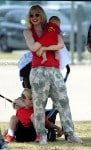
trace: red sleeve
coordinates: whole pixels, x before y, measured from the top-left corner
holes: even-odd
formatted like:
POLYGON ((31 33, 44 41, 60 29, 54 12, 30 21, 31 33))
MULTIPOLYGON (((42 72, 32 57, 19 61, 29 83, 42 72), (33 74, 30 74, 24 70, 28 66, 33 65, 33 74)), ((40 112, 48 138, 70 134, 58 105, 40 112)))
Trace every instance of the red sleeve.
POLYGON ((37 41, 44 46, 54 45, 58 43, 58 35, 59 27, 56 25, 52 23, 50 23, 49 26, 45 27, 48 29, 45 29, 43 36, 37 41))
POLYGON ((45 116, 45 125, 50 126, 51 122, 48 120, 47 116, 45 116))

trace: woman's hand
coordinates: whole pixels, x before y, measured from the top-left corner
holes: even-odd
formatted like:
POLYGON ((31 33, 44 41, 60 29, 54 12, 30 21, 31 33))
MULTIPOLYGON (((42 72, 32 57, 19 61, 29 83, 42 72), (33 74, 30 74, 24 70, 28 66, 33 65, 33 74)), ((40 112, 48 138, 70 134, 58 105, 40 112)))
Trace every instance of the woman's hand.
POLYGON ((44 49, 42 46, 40 49, 36 51, 37 56, 39 56, 39 58, 42 54, 44 49))

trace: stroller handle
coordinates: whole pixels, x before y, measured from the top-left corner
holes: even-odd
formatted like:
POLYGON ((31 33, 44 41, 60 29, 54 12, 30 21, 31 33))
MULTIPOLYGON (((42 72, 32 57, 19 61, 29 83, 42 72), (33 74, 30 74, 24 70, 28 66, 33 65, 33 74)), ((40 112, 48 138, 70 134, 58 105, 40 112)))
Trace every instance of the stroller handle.
POLYGON ((13 101, 7 98, 0 94, 0 98, 1 97, 12 103, 13 103, 13 101))

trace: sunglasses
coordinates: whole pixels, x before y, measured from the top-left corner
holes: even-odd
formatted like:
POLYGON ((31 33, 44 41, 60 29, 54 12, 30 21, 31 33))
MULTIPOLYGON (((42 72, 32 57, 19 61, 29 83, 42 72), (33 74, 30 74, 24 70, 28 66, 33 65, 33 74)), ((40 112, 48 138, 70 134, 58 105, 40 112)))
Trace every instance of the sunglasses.
POLYGON ((33 18, 34 16, 38 18, 40 15, 41 14, 38 13, 34 14, 30 14, 30 17, 33 18))

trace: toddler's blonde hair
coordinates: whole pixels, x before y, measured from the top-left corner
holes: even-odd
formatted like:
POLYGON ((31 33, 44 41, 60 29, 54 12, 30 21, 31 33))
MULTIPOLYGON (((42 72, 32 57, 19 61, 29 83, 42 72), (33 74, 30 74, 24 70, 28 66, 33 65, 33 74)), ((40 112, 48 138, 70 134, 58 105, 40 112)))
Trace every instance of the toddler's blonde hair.
POLYGON ((32 96, 32 92, 31 89, 27 88, 25 88, 22 93, 21 96, 26 96, 24 97, 28 100, 31 100, 32 96))

